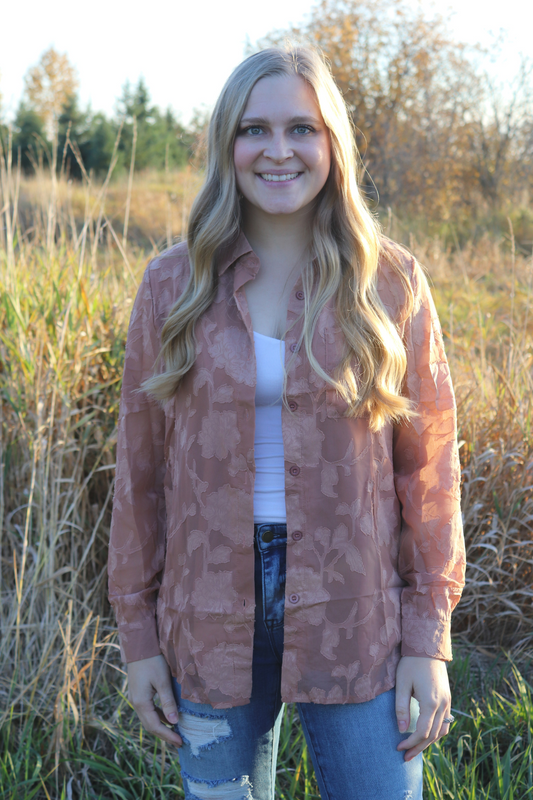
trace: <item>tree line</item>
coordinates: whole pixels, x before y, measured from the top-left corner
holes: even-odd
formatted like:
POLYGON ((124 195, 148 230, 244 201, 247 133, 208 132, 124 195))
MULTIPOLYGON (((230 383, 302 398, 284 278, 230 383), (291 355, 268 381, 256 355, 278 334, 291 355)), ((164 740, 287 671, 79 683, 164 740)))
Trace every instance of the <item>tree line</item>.
POLYGON ((19 162, 24 173, 31 174, 45 161, 55 160, 57 168, 73 179, 81 179, 84 172, 100 177, 106 173, 114 156, 116 163, 116 172, 129 167, 135 147, 135 169, 140 170, 150 168, 158 170, 183 168, 194 156, 199 136, 207 121, 202 112, 196 112, 189 126, 183 126, 170 107, 164 111, 151 102, 149 91, 142 76, 135 86, 125 85, 117 102, 115 116, 109 117, 103 113, 80 109, 76 74, 66 55, 58 53, 53 47, 42 55, 39 63, 30 69, 25 77, 25 91, 11 126, 0 124, 0 133, 4 149, 11 146, 14 164, 19 162))
MULTIPOLYGON (((477 215, 505 214, 509 202, 521 208, 533 240, 533 214, 530 201, 533 188, 533 93, 531 61, 523 59, 514 79, 500 86, 486 67, 493 54, 457 41, 450 33, 448 21, 411 4, 408 0, 317 0, 302 25, 271 33, 248 51, 289 39, 317 44, 327 56, 351 114, 362 159, 364 189, 372 206, 402 210, 406 214, 460 224, 464 218, 470 228, 477 215)), ((208 119, 199 113, 188 127, 182 125, 171 110, 163 111, 151 104, 148 90, 142 78, 135 87, 125 86, 114 117, 80 110, 74 73, 66 58, 50 50, 26 77, 26 93, 14 120, 12 137, 13 157, 20 158, 23 170, 32 171, 39 156, 39 146, 49 149, 55 136, 62 166, 72 177, 80 177, 83 169, 102 175, 108 169, 120 131, 116 156, 118 169, 129 166, 134 145, 136 169, 181 168, 193 158, 201 166, 202 140, 208 119)))

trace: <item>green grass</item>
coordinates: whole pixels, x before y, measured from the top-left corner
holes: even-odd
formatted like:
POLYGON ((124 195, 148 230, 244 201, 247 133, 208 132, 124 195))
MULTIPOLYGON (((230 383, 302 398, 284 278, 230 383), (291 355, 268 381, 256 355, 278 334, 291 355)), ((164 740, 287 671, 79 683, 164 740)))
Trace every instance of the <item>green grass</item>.
MULTIPOLYGON (((5 800, 23 800, 51 798, 90 800, 145 800, 183 797, 177 757, 160 742, 143 734, 124 694, 108 686, 108 702, 93 711, 100 716, 87 717, 85 726, 76 725, 73 714, 65 710, 62 724, 51 727, 37 716, 29 715, 22 726, 7 721, 0 731, 0 799, 5 800), (57 748, 58 739, 62 739, 60 752, 57 748)), ((480 665, 478 650, 459 644, 450 672, 456 722, 448 736, 425 753, 424 800, 523 800, 533 795, 533 688, 524 676, 529 669, 529 663, 522 663, 521 668, 506 654, 480 665)), ((277 799, 282 800, 313 800, 320 798, 310 758, 294 707, 287 707, 282 725, 277 772, 277 799)))
POLYGON ((425 761, 425 795, 428 799, 473 800, 519 800, 533 796, 533 712, 532 687, 515 663, 509 658, 498 659, 488 670, 472 671, 472 658, 460 657, 452 667, 453 699, 456 721, 449 736, 433 746, 425 761))

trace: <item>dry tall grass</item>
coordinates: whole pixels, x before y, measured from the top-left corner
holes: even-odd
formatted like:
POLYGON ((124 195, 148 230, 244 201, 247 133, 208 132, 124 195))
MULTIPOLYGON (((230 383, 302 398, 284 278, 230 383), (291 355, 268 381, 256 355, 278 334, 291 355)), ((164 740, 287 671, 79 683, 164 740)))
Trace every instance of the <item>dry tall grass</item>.
POLYGON ((533 279, 533 257, 517 254, 511 225, 508 238, 496 242, 487 237, 454 253, 443 251, 438 242, 412 243, 414 251, 428 269, 443 327, 458 403, 459 442, 463 472, 462 503, 467 549, 467 586, 454 618, 454 630, 469 640, 483 645, 512 646, 516 653, 531 645, 533 629, 533 535, 533 440, 531 434, 533 399, 533 314, 532 301, 533 279))
MULTIPOLYGON (((51 745, 56 767, 63 758, 69 775, 67 738, 73 734, 119 736, 118 721, 125 708, 125 675, 118 658, 114 626, 106 600, 106 552, 112 491, 115 426, 124 342, 132 300, 147 257, 182 234, 199 178, 190 171, 162 178, 136 179, 130 195, 126 184, 114 183, 74 185, 42 175, 23 181, 9 163, 1 162, 0 304, 0 548, 1 552, 0 727, 11 717, 56 725, 51 745), (122 242, 124 227, 130 231, 125 247, 122 242)), ((484 647, 503 645, 523 649, 531 640, 533 629, 531 570, 533 562, 533 457, 530 434, 533 354, 532 259, 515 252, 511 231, 507 242, 484 240, 461 251, 446 250, 438 240, 409 243, 429 271, 442 321, 459 403, 459 429, 464 476, 463 501, 469 563, 467 588, 455 617, 455 630, 484 647)), ((391 236, 405 240, 405 233, 393 217, 391 236)), ((158 764, 166 759, 163 747, 158 764)))
POLYGON ((93 185, 88 178, 82 187, 41 174, 27 183, 3 161, 1 169, 2 239, 0 245, 0 540, 1 552, 0 727, 12 712, 24 719, 37 713, 45 724, 57 723, 54 745, 56 765, 64 750, 65 720, 75 728, 90 725, 113 727, 113 713, 99 711, 106 696, 109 671, 121 670, 106 598, 106 546, 113 481, 114 434, 123 349, 131 305, 149 250, 137 243, 152 240, 151 253, 171 243, 172 232, 179 235, 187 219, 189 203, 199 179, 190 170, 162 181, 154 192, 151 179, 140 197, 135 185, 130 195, 122 184, 93 185), (122 247, 125 208, 129 208, 130 238, 126 248, 122 247))

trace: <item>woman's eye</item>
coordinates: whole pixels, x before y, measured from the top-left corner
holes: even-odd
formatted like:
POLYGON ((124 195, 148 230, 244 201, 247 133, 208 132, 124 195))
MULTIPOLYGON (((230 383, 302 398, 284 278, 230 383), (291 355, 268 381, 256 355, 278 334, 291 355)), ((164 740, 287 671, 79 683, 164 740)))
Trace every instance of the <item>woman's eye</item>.
POLYGON ((300 134, 304 134, 311 133, 313 129, 309 126, 305 125, 300 125, 295 128, 296 132, 300 134))
POLYGON ((262 132, 262 128, 258 126, 250 126, 243 131, 244 133, 252 135, 257 135, 262 132))

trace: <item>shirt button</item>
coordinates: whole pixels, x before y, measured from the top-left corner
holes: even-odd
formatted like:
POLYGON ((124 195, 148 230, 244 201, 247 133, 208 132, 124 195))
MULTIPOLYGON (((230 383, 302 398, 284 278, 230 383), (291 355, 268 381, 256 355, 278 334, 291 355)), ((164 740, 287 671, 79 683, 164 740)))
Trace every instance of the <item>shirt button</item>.
POLYGON ((292 534, 292 536, 293 540, 298 541, 302 539, 303 535, 302 531, 300 530, 295 530, 292 534))
POLYGON ((303 300, 304 298, 304 292, 300 290, 298 290, 295 295, 298 300, 303 300))
POLYGON ((296 466, 292 466, 289 471, 292 476, 298 476, 300 473, 300 468, 296 466))
POLYGON ((300 598, 298 594, 291 594, 289 598, 290 602, 294 604, 298 603, 300 598))
POLYGON ((288 403, 290 411, 296 411, 298 407, 298 403, 296 401, 292 400, 288 403))
POLYGON ((292 353, 298 352, 299 348, 299 345, 296 343, 294 343, 290 345, 290 349, 292 353))

